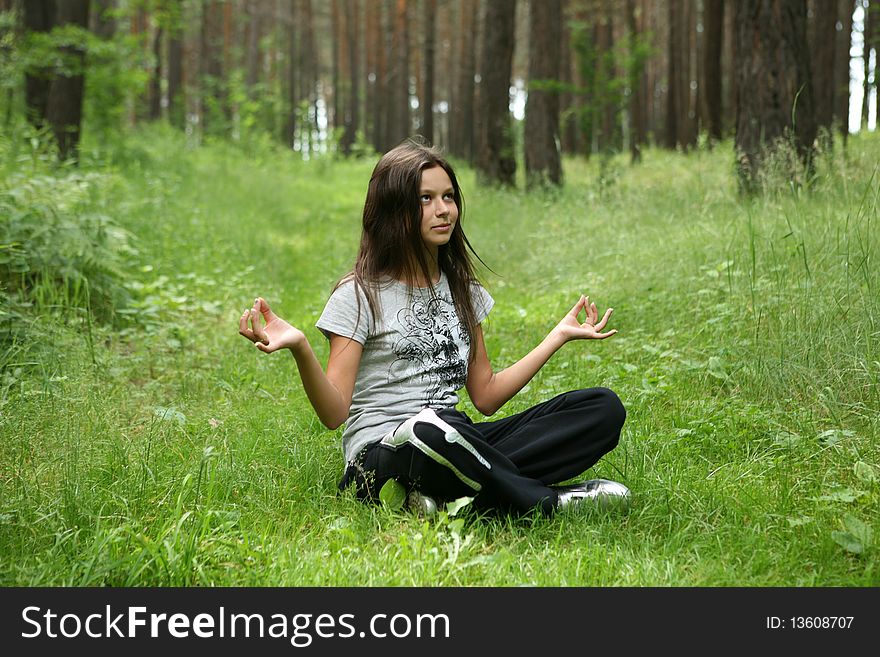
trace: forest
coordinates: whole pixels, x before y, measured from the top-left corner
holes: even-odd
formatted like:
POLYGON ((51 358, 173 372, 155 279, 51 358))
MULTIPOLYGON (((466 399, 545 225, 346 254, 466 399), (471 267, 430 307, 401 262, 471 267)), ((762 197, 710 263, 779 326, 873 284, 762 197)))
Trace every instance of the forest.
POLYGON ((772 144, 785 134, 808 171, 817 134, 842 136, 876 124, 877 7, 864 0, 824 0, 738 3, 721 0, 578 0, 508 1, 374 0, 229 0, 197 1, 37 0, 21 3, 3 0, 7 125, 21 104, 34 127, 50 126, 62 157, 76 157, 84 103, 92 114, 92 129, 114 133, 146 121, 164 120, 198 140, 213 137, 244 141, 269 137, 301 154, 382 152, 415 133, 476 167, 487 181, 513 185, 519 158, 529 184, 561 183, 561 155, 602 156, 627 151, 636 162, 646 144, 685 151, 734 135, 743 185, 756 185, 763 143, 772 144))
MULTIPOLYGON (((860 0, 0 0, 0 586, 859 586, 880 585, 880 269, 877 265, 880 174, 876 73, 880 30, 880 1, 860 0), (259 295, 304 331, 323 364, 329 348, 315 324, 335 283, 355 262, 368 181, 379 156, 411 136, 437 146, 454 163, 466 200, 468 237, 485 265, 479 276, 497 302, 486 325, 486 353, 500 369, 525 355, 583 292, 614 312, 615 337, 585 346, 566 345, 493 419, 519 412, 559 392, 590 386, 611 386, 627 406, 621 445, 588 473, 623 482, 634 492, 629 514, 555 518, 484 517, 466 504, 449 505, 430 521, 388 505, 366 505, 338 488, 342 429, 329 431, 316 419, 290 357, 260 355, 237 334, 239 315, 259 295)), ((463 391, 460 407, 476 419, 480 414, 463 391)))

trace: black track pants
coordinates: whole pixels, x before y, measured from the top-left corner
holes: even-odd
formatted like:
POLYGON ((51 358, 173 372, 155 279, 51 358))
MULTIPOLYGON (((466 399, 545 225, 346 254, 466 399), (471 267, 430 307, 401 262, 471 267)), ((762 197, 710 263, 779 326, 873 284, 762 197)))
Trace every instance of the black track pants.
POLYGON ((435 415, 454 431, 445 430, 427 422, 416 422, 410 439, 397 444, 381 441, 367 445, 346 470, 339 488, 355 483, 359 497, 376 500, 383 484, 390 478, 440 500, 449 500, 464 496, 474 496, 477 508, 524 513, 536 507, 549 514, 556 506, 556 493, 548 486, 572 478, 590 467, 617 445, 626 415, 625 408, 615 393, 607 388, 590 388, 565 393, 522 412, 496 421, 474 423, 463 413, 455 409, 439 409, 435 415))

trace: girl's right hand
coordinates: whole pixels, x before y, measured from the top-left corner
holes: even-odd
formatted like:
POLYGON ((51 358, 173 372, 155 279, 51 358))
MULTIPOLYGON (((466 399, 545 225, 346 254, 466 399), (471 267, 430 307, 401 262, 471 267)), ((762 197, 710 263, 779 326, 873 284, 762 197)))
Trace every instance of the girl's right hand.
POLYGON ((582 295, 579 300, 553 331, 560 336, 563 343, 578 339, 604 339, 612 336, 617 333, 617 329, 602 333, 614 309, 608 308, 600 320, 596 304, 590 302, 589 297, 582 295), (578 317, 582 309, 585 313, 585 319, 582 323, 578 317))
POLYGON ((271 353, 280 349, 288 348, 294 351, 307 341, 304 333, 273 313, 265 300, 258 297, 251 308, 245 310, 240 318, 239 333, 255 344, 257 348, 266 353, 271 353), (265 326, 261 321, 260 314, 265 321, 265 326))

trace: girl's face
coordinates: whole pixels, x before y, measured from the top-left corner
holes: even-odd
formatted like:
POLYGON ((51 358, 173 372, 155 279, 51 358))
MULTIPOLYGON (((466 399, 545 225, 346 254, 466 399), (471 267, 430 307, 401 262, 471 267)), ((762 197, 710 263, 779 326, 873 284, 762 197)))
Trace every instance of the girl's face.
POLYGON ((426 250, 436 258, 439 247, 449 242, 459 216, 459 211, 455 202, 453 185, 446 171, 440 166, 423 169, 420 187, 420 200, 422 209, 421 230, 421 236, 426 250))

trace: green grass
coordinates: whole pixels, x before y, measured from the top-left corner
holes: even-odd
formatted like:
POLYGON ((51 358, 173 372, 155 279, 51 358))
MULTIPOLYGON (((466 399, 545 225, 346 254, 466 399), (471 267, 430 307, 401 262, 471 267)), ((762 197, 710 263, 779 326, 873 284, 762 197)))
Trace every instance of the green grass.
POLYGON ((877 239, 880 141, 877 134, 851 137, 847 151, 822 158, 814 191, 785 191, 747 202, 737 198, 730 144, 686 156, 650 150, 639 168, 615 159, 599 181, 597 164, 567 161, 564 191, 531 194, 478 188, 472 171, 459 169, 467 206, 464 224, 477 251, 496 273, 484 278, 497 304, 485 327, 489 356, 497 369, 513 362, 538 342, 582 292, 613 312, 614 339, 567 345, 497 416, 514 413, 571 388, 604 385, 616 390, 629 410, 621 445, 586 475, 621 480, 635 492, 628 516, 575 515, 521 518, 443 517, 432 522, 360 503, 335 489, 343 466, 339 431, 326 431, 313 415, 289 354, 264 356, 237 334, 237 317, 260 294, 280 313, 304 329, 323 362, 327 347, 314 325, 333 284, 352 263, 359 237, 359 217, 373 160, 300 162, 285 154, 214 145, 193 150, 171 133, 156 131, 133 136, 113 162, 85 164, 112 179, 88 201, 133 234, 132 287, 139 321, 112 330, 45 302, 30 309, 21 337, 3 347, 0 403, 0 584, 11 585, 368 585, 877 586, 880 582, 880 452, 880 313, 877 239))

